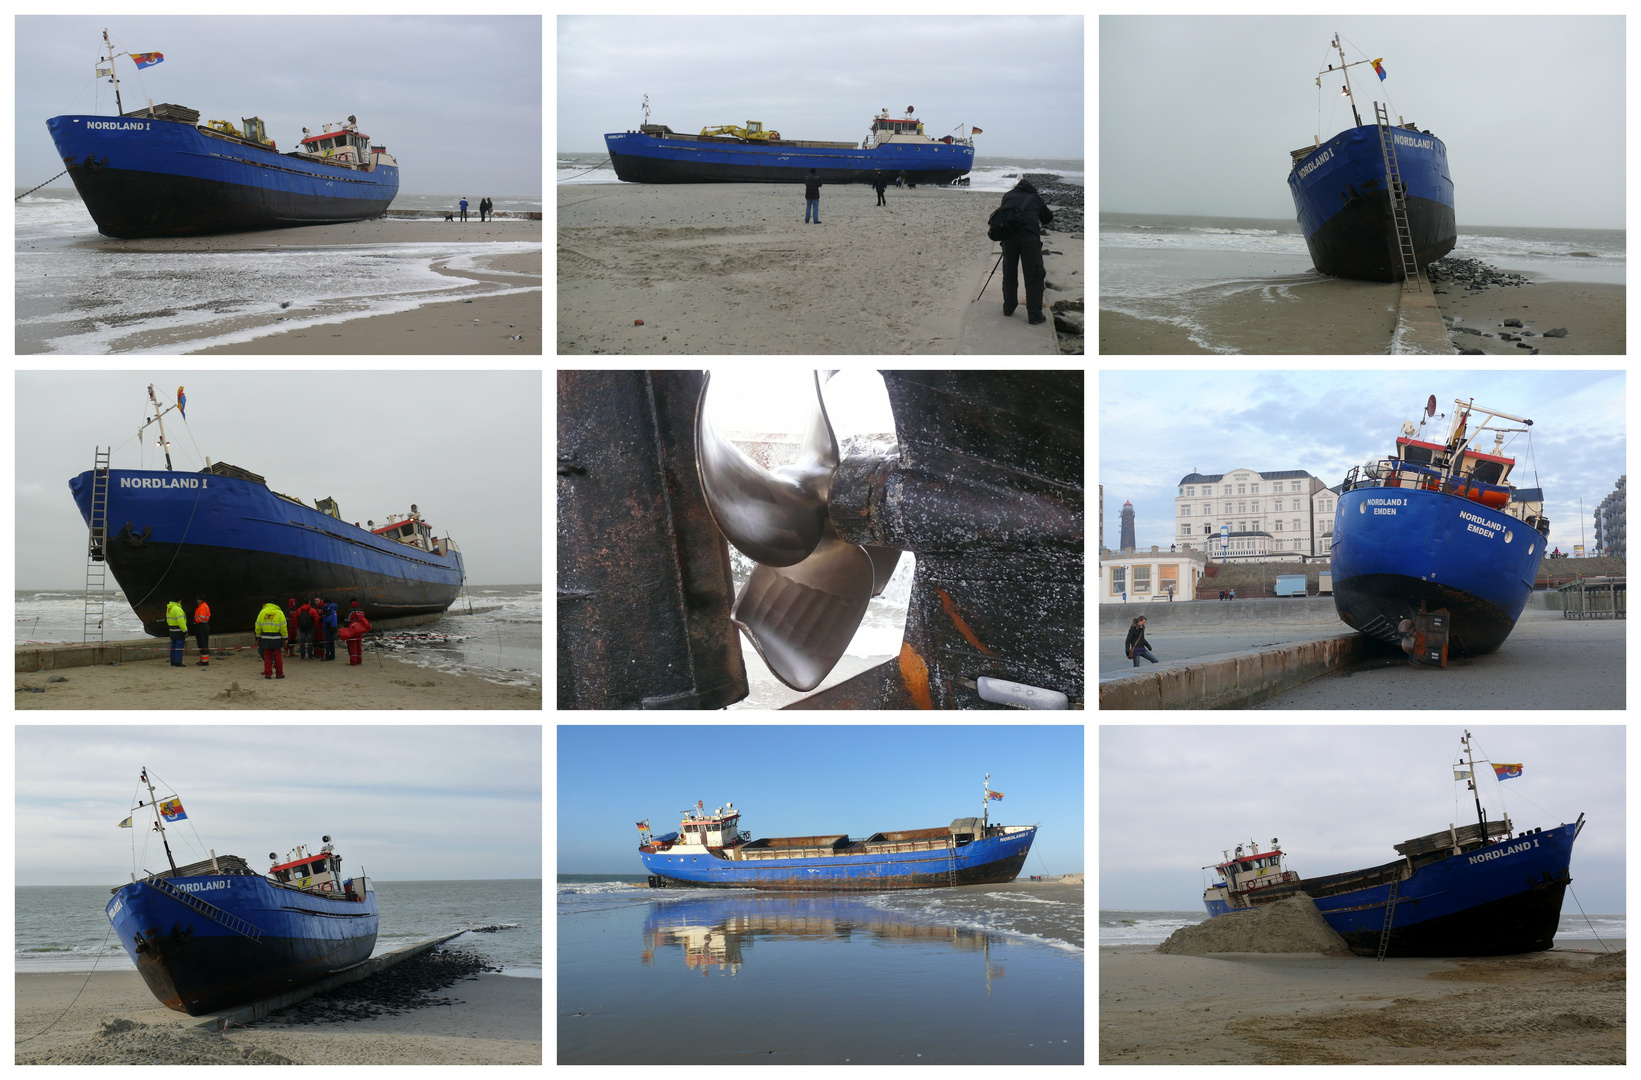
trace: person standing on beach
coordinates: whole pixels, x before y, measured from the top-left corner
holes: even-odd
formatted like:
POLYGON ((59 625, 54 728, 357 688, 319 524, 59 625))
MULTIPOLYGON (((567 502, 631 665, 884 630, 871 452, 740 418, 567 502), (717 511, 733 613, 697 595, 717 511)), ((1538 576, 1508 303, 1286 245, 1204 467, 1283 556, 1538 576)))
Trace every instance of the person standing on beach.
POLYGON ((208 667, 210 659, 208 644, 209 640, 209 632, 210 610, 203 595, 198 595, 194 617, 195 623, 194 630, 199 656, 196 666, 208 667))
POLYGON ((822 181, 818 174, 817 170, 812 168, 804 181, 805 185, 805 223, 810 223, 812 214, 813 223, 820 224, 819 213, 819 198, 822 181))
POLYGON ((325 651, 324 660, 332 662, 335 658, 335 647, 338 630, 338 610, 336 602, 330 602, 325 605, 323 623, 325 639, 325 651))
POLYGON ((295 636, 297 609, 295 598, 288 598, 286 611, 287 623, 287 635, 284 650, 284 655, 287 659, 293 657, 296 644, 295 636))
POLYGON ((1155 664, 1159 662, 1155 656, 1151 654, 1148 641, 1145 636, 1145 626, 1146 620, 1144 616, 1136 616, 1132 622, 1125 644, 1126 655, 1133 660, 1134 667, 1138 667, 1142 657, 1155 664))
POLYGON ((264 679, 284 679, 282 650, 287 630, 286 620, 276 601, 270 600, 263 606, 255 622, 255 631, 264 662, 264 679))
POLYGON ((166 609, 166 618, 170 640, 170 666, 181 668, 187 633, 186 616, 178 600, 174 599, 168 602, 166 609))
POLYGON ((883 178, 881 170, 875 173, 873 185, 877 194, 877 206, 886 206, 885 193, 887 185, 887 181, 883 178))
MULTIPOLYGON (((312 657, 312 646, 316 612, 313 604, 304 603, 297 611, 294 626, 298 633, 298 647, 297 658, 306 660, 312 657)), ((317 604, 317 597, 313 603, 317 604)))
POLYGON ((460 201, 460 220, 465 223, 468 219, 467 213, 468 211, 468 201, 464 196, 460 201))
POLYGON ((1043 261, 1040 226, 1052 223, 1053 217, 1034 185, 1023 176, 1012 190, 1006 193, 1000 205, 1014 210, 1015 224, 1002 243, 1004 276, 1002 284, 1005 317, 1011 316, 1018 305, 1018 276, 1023 270, 1029 323, 1035 325, 1046 321, 1042 308, 1046 272, 1043 261))
POLYGON ((369 621, 360 608, 360 602, 355 598, 351 603, 351 608, 348 620, 351 626, 357 627, 357 631, 348 639, 347 646, 350 666, 362 664, 362 634, 370 630, 369 621))

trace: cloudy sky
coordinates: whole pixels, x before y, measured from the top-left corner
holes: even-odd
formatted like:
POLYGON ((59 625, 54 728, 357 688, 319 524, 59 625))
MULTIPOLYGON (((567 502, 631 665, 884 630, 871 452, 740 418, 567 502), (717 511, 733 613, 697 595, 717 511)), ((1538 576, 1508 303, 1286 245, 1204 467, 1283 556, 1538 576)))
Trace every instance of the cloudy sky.
POLYGON ((979 126, 975 156, 1080 159, 1084 156, 1084 21, 1081 16, 982 17, 946 14, 896 17, 630 16, 558 17, 558 152, 605 152, 604 134, 637 129, 642 122, 642 100, 648 94, 652 121, 692 135, 707 127, 758 121, 789 139, 850 142, 863 140, 880 109, 898 117, 911 104, 933 139, 979 126))
POLYGON ((437 535, 449 535, 461 547, 470 584, 534 584, 542 581, 542 382, 540 372, 196 371, 16 373, 16 587, 79 588, 84 584, 86 525, 68 490, 69 479, 93 467, 96 446, 114 446, 111 463, 115 469, 165 469, 155 425, 140 444, 135 432, 151 413, 146 388, 151 382, 162 405, 174 402, 178 386, 187 388, 187 420, 174 411, 164 417, 175 470, 199 471, 209 456, 265 476, 270 488, 312 504, 316 498, 334 497, 347 521, 383 520, 416 504, 437 535))
POLYGON ((1293 151, 1355 125, 1338 76, 1322 77, 1319 132, 1317 73, 1340 59, 1328 49, 1335 30, 1342 35, 1347 62, 1383 57, 1387 80, 1380 82, 1368 66, 1349 70, 1363 121, 1372 123, 1374 99, 1446 143, 1459 225, 1623 229, 1626 221, 1625 22, 1623 16, 1320 16, 1102 16, 1099 23, 1100 211, 1293 219, 1295 211, 1286 181, 1293 151))
POLYGON ((539 16, 300 16, 21 16, 16 18, 15 183, 26 188, 44 182, 62 168, 44 121, 62 114, 115 114, 113 85, 94 78, 106 26, 118 53, 161 52, 165 60, 138 73, 123 55, 116 60, 121 100, 128 113, 152 101, 198 109, 202 122, 219 118, 240 127, 243 117, 259 116, 281 152, 296 149, 304 126, 316 132, 356 114, 360 130, 398 159, 404 194, 454 194, 483 190, 495 196, 542 193, 543 23, 539 16))
POLYGON ((1084 726, 1077 725, 944 726, 749 726, 723 727, 559 726, 557 730, 558 872, 642 874, 634 822, 648 819, 657 835, 676 831, 682 810, 703 799, 712 808, 734 802, 753 838, 843 833, 860 838, 879 831, 940 827, 959 817, 980 816, 984 775, 1005 798, 989 804, 994 824, 1042 824, 1022 874, 1061 874, 1084 870, 1084 726), (681 742, 700 748, 746 747, 754 760, 779 763, 779 768, 737 768, 733 773, 633 768, 643 755, 681 742))
MULTIPOLYGON (((1378 865, 1396 859, 1395 843, 1477 820, 1472 796, 1449 770, 1462 748, 1460 726, 1203 726, 1101 725, 1099 733, 1100 909, 1200 911, 1207 867, 1239 843, 1280 839, 1288 867, 1303 876, 1320 876, 1378 865)), ((1470 727, 1481 782, 1480 797, 1490 820, 1506 811, 1518 831, 1574 822, 1582 812, 1588 820, 1572 851, 1572 889, 1586 913, 1625 912, 1626 736, 1624 726, 1500 726, 1470 727), (1499 783, 1481 757, 1497 763, 1520 763, 1523 776, 1499 783)), ((1579 910, 1569 894, 1563 914, 1579 910)))
POLYGON ((1115 548, 1120 538, 1120 511, 1125 500, 1134 503, 1137 545, 1166 547, 1175 540, 1175 502, 1181 477, 1196 470, 1210 475, 1244 467, 1258 471, 1305 470, 1336 487, 1350 467, 1391 453, 1403 420, 1416 420, 1431 394, 1447 419, 1425 429, 1446 437, 1455 399, 1464 398, 1534 421, 1531 455, 1525 436, 1506 436, 1506 454, 1518 458, 1512 477, 1518 487, 1542 486, 1551 527, 1549 544, 1569 553, 1575 544, 1594 545, 1591 514, 1627 471, 1626 378, 1624 371, 1243 371, 1197 370, 1167 374, 1151 370, 1099 373, 1099 482, 1106 490, 1105 544, 1115 548))
POLYGON ((262 871, 265 856, 305 844, 317 852, 323 835, 332 835, 349 875, 361 869, 380 881, 542 878, 542 728, 537 724, 510 726, 284 726, 95 727, 18 725, 15 730, 16 792, 15 882, 20 885, 118 885, 133 871, 164 869, 167 858, 148 817, 130 809, 149 797, 138 777, 145 766, 159 796, 178 795, 188 818, 165 828, 177 865, 209 858, 209 851, 240 856, 262 871), (316 761, 346 763, 341 769, 310 767, 316 761), (130 814, 133 828, 117 827, 130 814))

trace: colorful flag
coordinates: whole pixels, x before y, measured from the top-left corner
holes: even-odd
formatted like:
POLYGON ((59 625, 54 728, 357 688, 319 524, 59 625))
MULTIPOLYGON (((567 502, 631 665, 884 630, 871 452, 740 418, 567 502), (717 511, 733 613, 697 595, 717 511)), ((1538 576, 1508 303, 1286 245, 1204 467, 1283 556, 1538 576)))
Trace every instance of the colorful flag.
POLYGON ((636 827, 640 830, 647 830, 649 827, 649 822, 647 818, 646 820, 636 823, 636 827))
POLYGON ((992 800, 1001 800, 1004 798, 1004 794, 1000 792, 992 791, 988 789, 986 793, 988 798, 992 800))
POLYGON ((113 73, 113 68, 96 68, 95 70, 97 78, 104 78, 111 77, 113 73))
POLYGON ((151 53, 128 54, 135 64, 136 68, 140 70, 144 68, 158 64, 164 60, 163 54, 158 52, 149 52, 151 53))
POLYGON ((185 404, 186 406, 186 398, 183 387, 179 386, 177 395, 179 411, 182 415, 186 420, 185 404))
POLYGON ((1380 81, 1386 80, 1386 73, 1382 67, 1382 58, 1371 61, 1372 65, 1377 74, 1380 81))
POLYGON ((1516 764, 1494 764, 1493 767, 1498 780, 1518 778, 1522 775, 1523 765, 1518 763, 1516 764))
POLYGON ((976 127, 971 127, 971 134, 979 134, 983 133, 983 129, 976 127))
POLYGON ((118 827, 123 828, 132 828, 132 817, 128 817, 119 823, 118 827))
POLYGON ((186 819, 187 816, 177 797, 160 801, 160 812, 166 821, 171 822, 186 819))
POLYGON ((1454 770, 1454 780, 1468 779, 1472 777, 1473 773, 1469 770, 1454 770))

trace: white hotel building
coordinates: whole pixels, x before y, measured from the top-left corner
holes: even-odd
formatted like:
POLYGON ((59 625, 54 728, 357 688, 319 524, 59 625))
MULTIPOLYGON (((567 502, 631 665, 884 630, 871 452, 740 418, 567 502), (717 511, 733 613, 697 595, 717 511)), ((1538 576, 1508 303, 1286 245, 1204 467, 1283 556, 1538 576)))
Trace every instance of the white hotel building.
POLYGON ((1212 558, 1230 561, 1295 561, 1330 554, 1332 529, 1337 493, 1304 470, 1265 472, 1242 468, 1221 474, 1189 473, 1180 480, 1176 502, 1176 546, 1205 552, 1212 558))

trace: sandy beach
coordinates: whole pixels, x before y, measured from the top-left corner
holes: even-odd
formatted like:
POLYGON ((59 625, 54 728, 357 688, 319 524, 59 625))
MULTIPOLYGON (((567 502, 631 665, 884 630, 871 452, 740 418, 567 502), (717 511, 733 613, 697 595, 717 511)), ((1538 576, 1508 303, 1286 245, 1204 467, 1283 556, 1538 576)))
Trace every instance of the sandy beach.
POLYGON ((271 1017, 249 1028, 233 1028, 221 1035, 196 1029, 197 1019, 160 1007, 135 970, 84 973, 19 974, 15 976, 15 1064, 209 1064, 434 1065, 542 1064, 542 980, 485 974, 433 994, 434 1000, 451 1002, 365 1020, 286 1027, 271 1017))
POLYGON ((294 325, 245 341, 199 349, 188 348, 196 329, 167 329, 132 335, 119 343, 122 350, 174 346, 184 352, 265 355, 397 355, 401 354, 534 355, 542 354, 542 257, 539 250, 524 253, 505 249, 492 256, 485 253, 485 244, 541 243, 542 221, 521 219, 481 223, 407 219, 378 219, 369 221, 209 236, 122 240, 102 238, 80 242, 80 247, 109 252, 233 252, 317 250, 343 245, 437 243, 471 245, 475 267, 452 267, 436 261, 433 271, 462 282, 455 288, 437 293, 438 300, 401 312, 329 322, 306 322, 303 316, 318 314, 296 306, 278 312, 225 319, 211 325, 213 337, 278 326, 281 319, 294 325))
MULTIPOLYGON (((1625 1064, 1625 954, 1562 948, 1528 955, 1467 959, 1371 959, 1300 953, 1218 953, 1207 955, 1168 955, 1142 946, 1100 946, 1100 1064, 1625 1064)), ((1624 941, 1606 945, 1623 951, 1624 941)))
POLYGON ((1623 355, 1626 351, 1626 285, 1540 279, 1521 287, 1493 287, 1475 291, 1444 285, 1435 297, 1444 315, 1453 317, 1449 327, 1468 327, 1481 331, 1479 335, 1449 332, 1448 338, 1457 348, 1478 349, 1488 354, 1526 357, 1536 348, 1542 355, 1623 355), (1544 338, 1544 332, 1565 327, 1566 337, 1544 338), (1503 328, 1504 319, 1519 319, 1522 328, 1503 328), (1502 340, 1501 333, 1521 337, 1528 332, 1520 343, 1502 340))
MULTIPOLYGON (((986 317, 972 305, 996 259, 997 244, 986 239, 986 220, 1002 196, 996 192, 941 188, 889 189, 882 208, 867 185, 831 185, 821 188, 821 225, 804 224, 802 188, 784 184, 654 185, 561 185, 558 190, 557 350, 560 354, 645 353, 955 354, 963 340, 965 318, 986 317)), ((1044 238, 1046 278, 1059 289, 1046 291, 1045 304, 1083 295, 1081 239, 1050 232, 1044 238)), ((1055 351, 1051 332, 1044 350, 1024 338, 1025 312, 1017 310, 1022 351, 1055 351)))
POLYGON ((264 680, 258 652, 249 648, 229 654, 214 654, 209 668, 195 667, 192 647, 181 669, 160 660, 15 674, 15 708, 19 710, 103 709, 230 710, 319 710, 542 709, 542 690, 538 687, 504 686, 473 676, 438 672, 367 650, 362 664, 349 666, 340 647, 336 662, 285 660, 286 679, 264 680), (65 682, 49 683, 52 674, 66 678, 65 682), (43 688, 43 693, 28 692, 25 687, 43 688), (235 681, 241 692, 228 693, 235 681))

